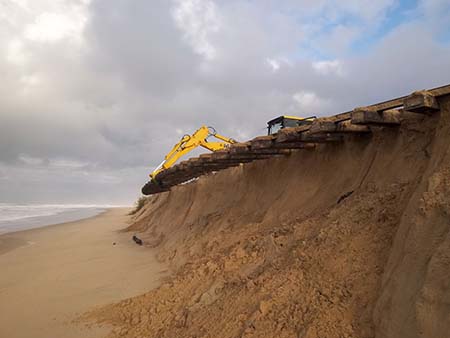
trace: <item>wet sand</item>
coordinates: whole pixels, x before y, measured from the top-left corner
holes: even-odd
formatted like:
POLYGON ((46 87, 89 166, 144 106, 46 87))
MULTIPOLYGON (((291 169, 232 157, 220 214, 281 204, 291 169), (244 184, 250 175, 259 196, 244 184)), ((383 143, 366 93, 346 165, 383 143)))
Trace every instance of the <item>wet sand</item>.
POLYGON ((157 262, 149 249, 135 244, 131 239, 132 234, 117 232, 127 225, 127 213, 130 209, 110 209, 103 214, 84 220, 13 233, 0 236, 0 337, 17 338, 42 338, 103 337, 109 328, 89 329, 71 322, 79 315, 95 306, 102 305, 140 294, 158 286, 160 280, 166 273, 165 267, 157 262))

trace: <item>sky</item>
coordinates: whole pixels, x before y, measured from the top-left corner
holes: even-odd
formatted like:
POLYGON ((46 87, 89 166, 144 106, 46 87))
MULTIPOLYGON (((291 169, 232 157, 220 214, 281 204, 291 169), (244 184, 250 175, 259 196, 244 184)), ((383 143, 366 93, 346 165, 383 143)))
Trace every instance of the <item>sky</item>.
POLYGON ((302 116, 326 116, 410 93, 415 90, 435 87, 450 83, 450 2, 446 0, 295 0, 0 0, 0 202, 21 203, 100 203, 131 204, 140 194, 140 188, 148 180, 148 175, 183 134, 193 132, 202 125, 212 126, 222 134, 243 141, 265 133, 266 121, 282 114, 302 116))

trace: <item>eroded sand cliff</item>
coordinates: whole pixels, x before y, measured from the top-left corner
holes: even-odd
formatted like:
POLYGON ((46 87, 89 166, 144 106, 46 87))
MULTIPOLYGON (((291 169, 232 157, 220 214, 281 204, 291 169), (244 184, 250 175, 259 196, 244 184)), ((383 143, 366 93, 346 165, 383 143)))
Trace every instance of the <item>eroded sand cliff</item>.
POLYGON ((261 161, 216 173, 150 198, 129 229, 143 237, 147 245, 159 248, 159 258, 174 266, 174 275, 159 288, 146 294, 99 309, 87 315, 89 319, 114 325, 113 337, 297 337, 301 338, 350 337, 410 338, 421 337, 448 337, 450 324, 450 97, 441 97, 441 111, 433 115, 407 114, 400 128, 373 128, 372 136, 347 136, 343 143, 322 145, 314 150, 301 150, 285 158, 261 161))

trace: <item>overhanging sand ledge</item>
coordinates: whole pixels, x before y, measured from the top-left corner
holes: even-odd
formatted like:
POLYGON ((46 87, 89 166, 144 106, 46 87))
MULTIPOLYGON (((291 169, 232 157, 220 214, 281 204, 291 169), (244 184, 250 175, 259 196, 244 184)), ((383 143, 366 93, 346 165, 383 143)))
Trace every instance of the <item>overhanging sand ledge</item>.
POLYGON ((158 263, 149 253, 149 249, 135 245, 130 234, 117 231, 126 227, 128 208, 108 209, 104 214, 84 220, 7 234, 0 236, 0 337, 19 338, 79 337, 83 336, 94 337, 103 337, 107 328, 91 330, 71 323, 77 316, 95 306, 106 304, 143 293, 159 285, 159 281, 166 271, 164 266, 158 263))

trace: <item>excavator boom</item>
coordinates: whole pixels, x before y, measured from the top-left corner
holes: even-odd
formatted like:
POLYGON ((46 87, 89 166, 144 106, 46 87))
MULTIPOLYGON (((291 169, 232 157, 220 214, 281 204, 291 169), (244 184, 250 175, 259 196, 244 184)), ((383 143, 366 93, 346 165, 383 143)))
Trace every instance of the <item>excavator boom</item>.
POLYGON ((184 135, 176 145, 169 151, 160 165, 154 169, 154 171, 149 175, 151 179, 142 189, 142 193, 146 195, 151 194, 154 189, 162 188, 157 180, 157 175, 173 166, 179 158, 197 148, 198 147, 202 147, 213 152, 226 149, 229 145, 238 142, 233 139, 226 137, 217 133, 213 127, 202 126, 191 135, 184 135), (212 142, 208 142, 208 137, 214 137, 221 141, 212 142))

